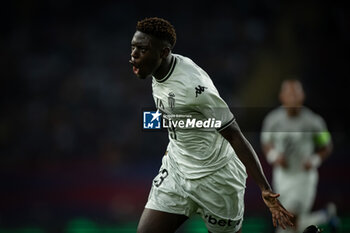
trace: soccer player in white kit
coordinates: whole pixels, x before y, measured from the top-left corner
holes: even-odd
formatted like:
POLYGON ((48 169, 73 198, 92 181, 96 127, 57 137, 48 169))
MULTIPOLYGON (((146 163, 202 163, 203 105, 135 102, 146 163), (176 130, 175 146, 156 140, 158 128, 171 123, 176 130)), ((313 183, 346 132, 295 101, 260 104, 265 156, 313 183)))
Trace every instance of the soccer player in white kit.
POLYGON ((199 213, 205 222, 209 232, 216 233, 223 232, 232 233, 241 232, 244 210, 244 193, 247 174, 246 169, 260 187, 263 200, 271 212, 274 225, 278 224, 284 228, 293 224, 291 220, 292 216, 280 203, 278 199, 279 195, 273 192, 264 174, 259 161, 253 149, 241 132, 233 115, 226 104, 222 99, 207 73, 187 57, 171 53, 176 41, 176 34, 172 25, 166 20, 154 17, 145 19, 137 23, 136 30, 131 42, 131 61, 134 74, 141 79, 148 77, 152 78, 153 97, 157 108, 170 123, 169 131, 169 142, 159 173, 154 179, 148 200, 139 222, 137 232, 141 233, 150 232, 154 233, 175 232, 178 227, 194 214, 199 213), (187 127, 176 127, 171 123, 183 119, 187 127), (203 126, 208 123, 207 127, 203 126))
POLYGON ((304 93, 302 85, 299 80, 291 79, 283 82, 281 86, 280 96, 281 106, 271 111, 264 119, 261 136, 261 143, 267 160, 273 167, 273 187, 281 196, 280 200, 283 205, 296 216, 295 220, 296 230, 291 228, 290 232, 301 232, 307 225, 314 224, 321 224, 327 222, 327 217, 325 213, 319 212, 311 217, 309 214, 315 199, 318 180, 318 173, 317 169, 321 164, 324 159, 328 157, 332 149, 331 136, 322 117, 312 111, 303 105, 304 99, 304 93))

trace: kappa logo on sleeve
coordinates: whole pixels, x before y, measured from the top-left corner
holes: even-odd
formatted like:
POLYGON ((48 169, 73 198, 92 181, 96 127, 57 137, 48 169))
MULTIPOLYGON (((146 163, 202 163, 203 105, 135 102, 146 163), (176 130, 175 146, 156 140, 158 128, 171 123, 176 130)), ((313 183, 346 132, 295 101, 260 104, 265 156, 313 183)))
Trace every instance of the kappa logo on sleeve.
POLYGON ((198 85, 198 87, 195 87, 195 93, 197 98, 198 96, 198 95, 205 91, 206 88, 207 90, 207 87, 202 86, 198 85))

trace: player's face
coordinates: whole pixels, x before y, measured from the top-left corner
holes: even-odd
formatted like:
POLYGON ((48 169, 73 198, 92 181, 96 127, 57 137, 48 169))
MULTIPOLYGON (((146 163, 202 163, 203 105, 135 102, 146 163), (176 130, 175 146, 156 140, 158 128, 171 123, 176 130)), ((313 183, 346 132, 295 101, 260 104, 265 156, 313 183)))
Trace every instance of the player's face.
POLYGON ((130 62, 133 67, 133 71, 136 76, 143 79, 153 74, 159 67, 162 61, 161 55, 160 42, 155 38, 149 35, 139 31, 136 31, 132 39, 131 44, 131 58, 130 62))
POLYGON ((283 84, 280 95, 280 99, 283 105, 286 107, 292 108, 299 107, 303 104, 304 98, 304 94, 303 89, 300 83, 296 82, 287 82, 283 84))

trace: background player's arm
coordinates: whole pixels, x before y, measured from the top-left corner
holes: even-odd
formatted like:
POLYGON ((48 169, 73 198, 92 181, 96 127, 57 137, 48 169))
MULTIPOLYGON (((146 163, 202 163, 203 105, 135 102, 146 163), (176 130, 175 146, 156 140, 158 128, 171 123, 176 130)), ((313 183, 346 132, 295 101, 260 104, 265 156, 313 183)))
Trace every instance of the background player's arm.
POLYGON ((316 151, 316 152, 322 159, 322 161, 329 157, 332 151, 333 145, 332 147, 332 143, 329 143, 331 144, 325 146, 321 148, 318 148, 316 151))
POLYGON ((221 131, 220 132, 225 139, 228 140, 234 149, 238 157, 244 164, 248 172, 253 178, 260 188, 262 192, 262 196, 265 203, 269 209, 271 213, 274 226, 278 224, 284 228, 288 225, 293 226, 291 219, 294 216, 288 212, 280 203, 278 200, 279 194, 273 193, 270 185, 267 180, 265 176, 258 158, 254 150, 251 145, 242 133, 236 121, 233 122, 233 123, 221 131))
POLYGON ((276 130, 275 123, 276 125, 276 119, 275 114, 270 114, 264 119, 263 123, 261 135, 261 144, 263 153, 265 156, 266 160, 270 165, 275 166, 279 166, 283 168, 287 168, 288 166, 286 158, 284 154, 279 151, 275 148, 274 141, 276 130))
POLYGON ((322 161, 326 159, 331 153, 333 149, 333 146, 331 138, 331 134, 326 130, 323 131, 318 133, 314 136, 315 147, 316 147, 315 153, 316 153, 321 157, 322 161))
POLYGON ((275 166, 280 166, 284 168, 287 168, 288 166, 287 161, 282 153, 279 153, 274 147, 272 143, 268 143, 266 142, 262 144, 262 149, 268 163, 275 166))
POLYGON ((324 131, 315 135, 314 142, 315 140, 315 147, 316 147, 314 155, 311 156, 309 160, 307 160, 304 164, 304 168, 307 170, 311 169, 312 167, 316 168, 320 166, 323 161, 329 157, 332 152, 333 148, 333 146, 330 134, 328 131, 324 131))

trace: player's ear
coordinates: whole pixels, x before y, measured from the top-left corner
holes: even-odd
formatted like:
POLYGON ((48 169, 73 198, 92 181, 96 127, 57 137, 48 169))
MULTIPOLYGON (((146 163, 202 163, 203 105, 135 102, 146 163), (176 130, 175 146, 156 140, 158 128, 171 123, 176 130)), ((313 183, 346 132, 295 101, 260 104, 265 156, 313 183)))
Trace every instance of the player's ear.
POLYGON ((168 58, 168 56, 170 53, 171 49, 168 47, 163 47, 162 51, 161 52, 161 58, 165 59, 167 56, 168 58))

